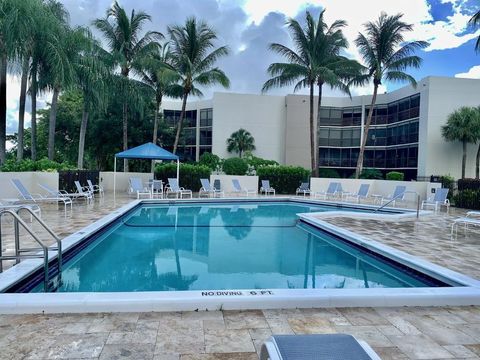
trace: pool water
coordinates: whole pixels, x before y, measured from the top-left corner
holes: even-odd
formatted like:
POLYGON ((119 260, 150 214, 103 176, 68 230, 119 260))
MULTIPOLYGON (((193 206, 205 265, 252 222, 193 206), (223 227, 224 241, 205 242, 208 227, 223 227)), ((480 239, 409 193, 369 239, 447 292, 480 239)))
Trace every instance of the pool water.
MULTIPOLYGON (((414 287, 435 286, 422 277, 407 271, 331 235, 298 221, 297 213, 328 211, 333 208, 306 204, 284 203, 238 203, 194 204, 170 206, 164 205, 143 205, 112 227, 64 265, 63 282, 57 291, 68 292, 169 291, 194 290, 339 288, 414 287)), ((41 284, 32 291, 43 291, 41 284)))

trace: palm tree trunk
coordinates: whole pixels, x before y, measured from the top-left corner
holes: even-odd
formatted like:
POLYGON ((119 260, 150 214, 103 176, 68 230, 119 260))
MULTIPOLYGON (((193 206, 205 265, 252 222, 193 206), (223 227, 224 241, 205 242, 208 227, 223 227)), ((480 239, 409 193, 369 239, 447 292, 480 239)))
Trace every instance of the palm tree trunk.
POLYGON ((183 120, 185 116, 186 103, 187 103, 188 92, 184 92, 183 97, 182 108, 176 134, 173 149, 173 153, 176 154, 183 123, 183 120))
MULTIPOLYGON (((127 150, 128 148, 128 111, 127 102, 125 101, 123 105, 123 151, 127 150)), ((124 158, 124 172, 128 172, 129 171, 128 166, 128 160, 124 158)))
POLYGON ((363 137, 359 153, 355 175, 355 178, 358 179, 362 172, 363 168, 363 162, 365 149, 368 136, 368 132, 370 127, 373 115, 373 111, 376 101, 378 89, 379 84, 375 82, 374 85, 374 90, 367 120, 364 128, 363 137))
POLYGON ((7 59, 5 53, 0 57, 0 165, 5 162, 6 154, 6 121, 7 103, 6 99, 7 93, 7 59))
POLYGON ((54 88, 50 110, 49 124, 48 139, 48 156, 49 160, 54 160, 54 151, 55 135, 56 121, 57 105, 59 93, 60 91, 58 86, 55 86, 54 88))
POLYGON ((316 133, 315 135, 314 118, 314 83, 313 80, 310 84, 309 112, 310 138, 311 168, 313 177, 317 175, 314 175, 319 173, 315 169, 318 168, 318 164, 316 164, 316 158, 315 139, 316 133))
MULTIPOLYGON (((157 145, 158 131, 158 114, 160 110, 160 105, 162 101, 162 96, 158 97, 160 98, 157 98, 155 114, 154 119, 153 140, 153 144, 157 145)), ((151 165, 151 172, 153 173, 155 169, 155 160, 152 160, 151 165)))
POLYGON ((19 121, 18 125, 17 154, 17 161, 21 161, 23 159, 24 147, 24 120, 25 110, 26 96, 28 76, 29 58, 25 58, 22 67, 21 86, 20 90, 19 107, 19 121))
POLYGON ((36 65, 33 65, 31 75, 31 109, 31 159, 35 162, 37 153, 36 152, 37 135, 36 124, 36 98, 37 92, 36 65))
POLYGON ((480 143, 477 151, 476 162, 476 179, 479 179, 480 177, 480 143))
POLYGON ((315 151, 316 160, 315 160, 317 165, 314 172, 314 177, 318 177, 319 176, 318 155, 318 148, 317 143, 318 135, 317 131, 318 127, 320 124, 320 112, 322 100, 323 84, 324 83, 319 81, 318 84, 318 88, 319 92, 317 106, 317 120, 315 128, 315 139, 314 137, 315 142, 315 146, 316 152, 315 151))
POLYGON ((83 169, 84 155, 85 142, 86 132, 88 121, 89 113, 87 109, 87 105, 85 103, 84 106, 82 114, 82 118, 79 137, 79 144, 78 153, 77 168, 79 169, 83 169))
POLYGON ((466 178, 465 177, 466 162, 467 154, 467 141, 463 141, 462 144, 463 149, 462 164, 462 179, 466 178))

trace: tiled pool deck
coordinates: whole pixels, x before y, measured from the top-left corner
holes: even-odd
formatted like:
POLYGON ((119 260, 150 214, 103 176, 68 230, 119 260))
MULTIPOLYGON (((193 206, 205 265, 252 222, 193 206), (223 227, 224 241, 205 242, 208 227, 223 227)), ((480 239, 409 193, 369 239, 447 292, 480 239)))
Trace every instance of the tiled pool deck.
MULTIPOLYGON (((256 359, 262 342, 272 334, 290 334, 343 332, 352 334, 368 342, 383 359, 480 359, 480 307, 412 307, 408 308, 347 308, 325 309, 230 311, 171 313, 137 313, 42 315, 0 315, 0 359, 199 359, 203 360, 240 359, 256 359)), ((406 220, 395 222, 363 219, 335 218, 328 220, 365 236, 473 277, 480 278, 480 232, 471 232, 465 237, 461 229, 456 242, 450 239, 450 224, 462 211, 452 209, 450 215, 441 214, 414 221, 406 220)), ((63 238, 107 214, 131 200, 121 195, 115 204, 109 196, 104 200, 98 200, 92 205, 75 205, 72 213, 64 217, 62 208, 58 209, 54 206, 43 207, 43 218, 63 238)), ((12 248, 12 239, 7 239, 2 246, 12 248)), ((8 233, 10 224, 3 225, 3 232, 8 233)))

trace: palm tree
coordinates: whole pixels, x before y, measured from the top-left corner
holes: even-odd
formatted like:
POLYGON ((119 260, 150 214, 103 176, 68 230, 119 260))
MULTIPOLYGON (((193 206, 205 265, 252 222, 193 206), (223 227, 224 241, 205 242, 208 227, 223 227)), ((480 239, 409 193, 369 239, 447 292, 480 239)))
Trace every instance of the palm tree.
MULTIPOLYGON (((127 80, 132 69, 135 71, 139 69, 141 60, 143 59, 159 48, 158 42, 163 36, 161 33, 153 31, 147 31, 141 38, 140 34, 146 21, 151 21, 151 17, 142 11, 136 13, 133 9, 129 18, 125 10, 115 1, 110 10, 108 10, 105 18, 95 20, 93 24, 103 35, 107 43, 112 58, 120 68, 121 75, 127 80)), ((128 81, 124 86, 123 99, 123 150, 128 149, 128 81)), ((128 162, 125 158, 124 163, 124 171, 128 172, 128 162)))
POLYGON ((476 107, 478 108, 475 108, 476 114, 473 125, 473 130, 472 128, 475 138, 476 138, 475 143, 478 141, 479 145, 478 146, 476 157, 476 166, 475 173, 476 179, 480 179, 480 107, 476 107))
MULTIPOLYGON (((157 145, 158 133, 158 116, 164 96, 175 98, 181 97, 183 88, 177 82, 180 80, 177 72, 170 63, 172 56, 168 44, 165 44, 162 49, 160 49, 147 58, 143 62, 141 74, 142 74, 142 81, 149 86, 154 93, 155 97, 155 111, 153 133, 152 142, 157 145)), ((152 171, 154 166, 154 161, 152 161, 152 171)))
MULTIPOLYGON (((480 26, 480 10, 476 12, 469 21, 469 25, 473 27, 474 28, 478 28, 476 27, 480 26)), ((475 50, 478 51, 480 51, 480 35, 477 39, 475 46, 475 50)))
POLYGON ((467 144, 476 142, 477 138, 477 131, 475 127, 478 123, 478 118, 479 114, 475 108, 467 107, 462 107, 455 111, 448 116, 446 125, 442 126, 442 135, 444 139, 451 142, 458 141, 462 142, 463 155, 462 158, 462 179, 465 178, 465 173, 467 153, 467 144))
POLYGON ((414 55, 415 51, 426 47, 429 43, 421 41, 404 42, 404 33, 413 30, 413 26, 402 21, 403 14, 398 14, 390 16, 382 12, 377 21, 365 23, 366 35, 360 33, 356 39, 355 42, 368 70, 368 74, 364 76, 363 81, 372 80, 374 87, 372 99, 364 129, 364 134, 359 153, 355 175, 358 180, 363 168, 363 159, 374 107, 376 102, 378 88, 384 80, 389 81, 408 81, 412 86, 416 87, 416 81, 412 76, 404 72, 408 67, 420 68, 422 60, 419 56, 414 55))
POLYGON ((254 144, 255 141, 252 135, 246 130, 241 128, 237 131, 231 134, 230 138, 227 139, 227 150, 229 153, 236 152, 238 153, 241 159, 243 153, 247 151, 252 151, 256 148, 254 144))
MULTIPOLYGON (((281 44, 275 43, 270 44, 269 49, 288 59, 288 63, 272 63, 267 70, 271 77, 262 87, 263 92, 275 87, 280 87, 295 84, 294 91, 307 87, 310 93, 309 104, 310 148, 311 168, 314 176, 318 176, 318 171, 316 137, 316 125, 314 121, 314 89, 317 84, 319 92, 318 110, 321 106, 323 84, 349 94, 349 82, 358 75, 362 67, 356 61, 340 56, 340 52, 349 46, 343 34, 342 29, 347 23, 342 20, 337 20, 330 27, 323 21, 325 10, 320 13, 317 22, 307 10, 306 15, 306 25, 304 29, 296 19, 289 19, 287 24, 295 46, 295 51, 281 44)), ((317 124, 320 120, 320 111, 317 111, 317 124)))
POLYGON ((183 26, 175 25, 168 28, 169 33, 172 45, 172 61, 171 63, 178 73, 182 87, 182 109, 177 127, 173 149, 173 153, 176 153, 185 116, 186 103, 189 95, 202 96, 203 94, 197 86, 201 85, 204 86, 219 84, 226 88, 230 86, 230 81, 223 71, 214 65, 219 58, 228 55, 229 50, 225 45, 211 50, 215 46, 214 42, 217 38, 216 32, 202 21, 198 22, 195 16, 187 19, 183 26))

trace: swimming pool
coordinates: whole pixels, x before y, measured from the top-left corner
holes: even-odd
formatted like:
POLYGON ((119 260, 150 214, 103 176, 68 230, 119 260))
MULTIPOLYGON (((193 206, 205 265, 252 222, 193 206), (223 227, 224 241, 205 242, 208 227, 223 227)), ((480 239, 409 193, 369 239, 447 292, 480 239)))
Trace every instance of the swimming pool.
MULTIPOLYGON (((467 277, 416 259, 398 251, 369 241, 332 226, 323 224, 317 217, 322 214, 365 215, 402 217, 409 212, 387 208, 382 214, 373 213, 374 207, 328 204, 317 201, 285 199, 269 200, 233 200, 137 201, 111 214, 97 223, 65 239, 64 264, 61 284, 50 293, 43 293, 41 270, 32 271, 3 290, 9 292, 29 292, 30 306, 43 311, 59 301, 70 310, 89 304, 88 311, 126 311, 128 304, 136 303, 136 310, 148 303, 147 309, 176 310, 231 308, 247 308, 321 306, 329 306, 333 299, 350 299, 344 305, 354 302, 358 306, 372 305, 376 302, 386 306, 386 302, 417 305, 442 294, 447 294, 446 302, 456 301, 471 290, 467 277)), ((58 303, 54 311, 59 311, 58 303)))

